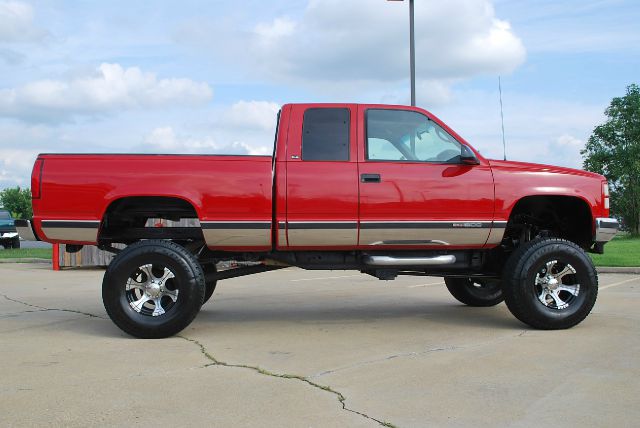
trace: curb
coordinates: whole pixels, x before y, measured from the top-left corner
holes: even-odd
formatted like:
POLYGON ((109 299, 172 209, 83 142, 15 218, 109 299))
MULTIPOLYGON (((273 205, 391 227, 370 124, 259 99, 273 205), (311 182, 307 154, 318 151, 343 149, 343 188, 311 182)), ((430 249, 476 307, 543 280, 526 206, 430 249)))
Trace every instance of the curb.
POLYGON ((35 258, 9 258, 5 259, 0 259, 0 264, 7 263, 26 263, 47 264, 52 264, 51 260, 47 259, 35 258))
POLYGON ((630 274, 640 274, 640 267, 597 267, 596 269, 598 273, 609 273, 630 274))

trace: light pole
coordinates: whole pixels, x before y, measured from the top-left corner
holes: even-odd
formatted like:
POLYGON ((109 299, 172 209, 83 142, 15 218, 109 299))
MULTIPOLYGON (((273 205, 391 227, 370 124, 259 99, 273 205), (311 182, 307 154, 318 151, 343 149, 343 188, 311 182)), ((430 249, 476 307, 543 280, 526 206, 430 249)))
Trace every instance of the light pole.
MULTIPOLYGON (((414 106, 416 105, 415 87, 415 47, 414 24, 414 0, 409 0, 409 18, 410 48, 410 74, 411 96, 411 105, 414 106)), ((405 1, 403 0, 386 0, 389 1, 405 1)))

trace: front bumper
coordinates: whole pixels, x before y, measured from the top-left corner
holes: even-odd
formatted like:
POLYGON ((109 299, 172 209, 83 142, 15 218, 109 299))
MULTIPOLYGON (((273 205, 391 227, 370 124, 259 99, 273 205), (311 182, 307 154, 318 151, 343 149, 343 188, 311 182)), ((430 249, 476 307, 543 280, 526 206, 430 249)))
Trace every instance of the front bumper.
POLYGON ((22 219, 16 219, 14 222, 16 228, 19 235, 23 240, 30 241, 38 241, 40 240, 37 236, 33 228, 31 221, 22 219))
POLYGON ((604 243, 610 241, 617 233, 619 229, 619 224, 617 220, 612 218, 596 218, 595 223, 595 236, 594 241, 597 243, 604 243))

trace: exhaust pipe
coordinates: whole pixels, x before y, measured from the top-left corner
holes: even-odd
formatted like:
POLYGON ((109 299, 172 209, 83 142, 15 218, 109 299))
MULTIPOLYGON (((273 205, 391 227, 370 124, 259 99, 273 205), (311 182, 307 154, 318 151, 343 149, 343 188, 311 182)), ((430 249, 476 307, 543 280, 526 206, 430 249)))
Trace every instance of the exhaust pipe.
POLYGON ((455 255, 438 255, 440 256, 428 257, 403 257, 381 256, 365 256, 363 260, 366 265, 373 266, 433 266, 454 264, 456 261, 455 255))

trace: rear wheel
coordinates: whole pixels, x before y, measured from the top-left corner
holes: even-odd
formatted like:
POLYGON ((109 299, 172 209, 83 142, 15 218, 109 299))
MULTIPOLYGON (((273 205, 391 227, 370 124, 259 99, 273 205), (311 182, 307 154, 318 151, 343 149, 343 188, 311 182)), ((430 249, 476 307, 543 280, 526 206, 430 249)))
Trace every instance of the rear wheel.
POLYGON ((463 303, 470 306, 483 307, 495 306, 503 301, 502 291, 500 281, 483 279, 463 278, 445 277, 445 283, 447 288, 454 298, 463 303))
POLYGON ((564 329, 572 327, 584 320, 594 306, 597 297, 598 287, 597 273, 591 259, 579 246, 569 241, 554 238, 552 239, 537 239, 522 245, 511 255, 505 266, 503 278, 503 291, 508 308, 517 319, 533 327, 541 329, 564 329))
POLYGON ((118 254, 110 264, 104 276, 102 289, 103 301, 107 314, 117 326, 130 335, 141 338, 163 338, 176 334, 189 325, 198 313, 203 302, 205 289, 203 272, 196 258, 183 247, 170 241, 158 240, 145 240, 131 245, 118 254))

